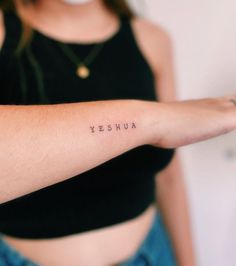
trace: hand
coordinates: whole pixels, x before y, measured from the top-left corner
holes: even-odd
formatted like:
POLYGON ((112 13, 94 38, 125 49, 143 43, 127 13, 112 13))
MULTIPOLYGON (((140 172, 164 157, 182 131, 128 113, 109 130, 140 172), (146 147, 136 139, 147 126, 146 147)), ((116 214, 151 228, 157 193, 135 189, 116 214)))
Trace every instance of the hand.
POLYGON ((151 132, 150 144, 154 146, 168 148, 174 148, 206 140, 229 132, 236 129, 236 103, 233 103, 232 99, 236 100, 236 95, 228 96, 214 98, 209 98, 189 100, 170 102, 164 102, 152 103, 153 107, 149 117, 149 125, 151 132))

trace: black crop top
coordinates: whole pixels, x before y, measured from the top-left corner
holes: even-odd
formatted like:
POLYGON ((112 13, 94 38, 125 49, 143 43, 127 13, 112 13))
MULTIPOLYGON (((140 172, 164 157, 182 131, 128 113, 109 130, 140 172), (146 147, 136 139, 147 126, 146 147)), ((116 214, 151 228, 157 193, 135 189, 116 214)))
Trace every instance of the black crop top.
MULTIPOLYGON (((58 237, 104 227, 127 221, 141 214, 155 199, 155 174, 166 167, 170 162, 176 149, 167 149, 159 148, 149 145, 144 145, 135 148, 92 169, 66 180, 9 201, 0 205, 0 232, 6 234, 22 238, 49 238, 58 237)), ((4 17, 6 33, 5 40, 0 55, 0 104, 47 104, 77 102, 112 99, 140 99, 154 101, 158 100, 155 91, 153 73, 138 46, 128 18, 121 18, 119 30, 111 37, 105 41, 102 49, 91 65, 91 76, 86 79, 80 79, 75 74, 75 66, 62 51, 58 44, 58 41, 37 31, 34 32, 32 41, 27 49, 25 48, 18 58, 14 54, 21 32, 21 24, 19 18, 13 13, 5 13, 4 17)), ((68 43, 69 47, 83 59, 96 44, 86 44, 68 43)))

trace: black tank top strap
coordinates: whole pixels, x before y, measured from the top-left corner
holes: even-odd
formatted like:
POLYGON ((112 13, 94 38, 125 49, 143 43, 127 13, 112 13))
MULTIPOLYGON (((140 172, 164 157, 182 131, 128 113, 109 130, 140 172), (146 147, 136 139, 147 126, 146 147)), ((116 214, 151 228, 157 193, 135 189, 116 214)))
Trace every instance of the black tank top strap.
POLYGON ((121 24, 121 28, 124 34, 126 34, 128 37, 131 33, 132 34, 131 20, 133 19, 130 18, 125 16, 121 16, 120 18, 121 24))
POLYGON ((123 38, 122 39, 123 42, 124 40, 124 38, 130 42, 130 36, 134 37, 133 36, 133 33, 131 23, 131 18, 126 17, 124 16, 120 16, 120 29, 117 35, 117 37, 123 38))
POLYGON ((138 43, 137 38, 132 25, 132 18, 122 16, 121 19, 122 23, 121 32, 123 42, 125 38, 126 42, 126 46, 127 44, 134 57, 135 55, 139 60, 139 64, 140 64, 146 67, 146 69, 149 73, 149 78, 151 78, 153 83, 155 82, 155 78, 153 74, 153 70, 152 70, 150 65, 145 56, 138 43))

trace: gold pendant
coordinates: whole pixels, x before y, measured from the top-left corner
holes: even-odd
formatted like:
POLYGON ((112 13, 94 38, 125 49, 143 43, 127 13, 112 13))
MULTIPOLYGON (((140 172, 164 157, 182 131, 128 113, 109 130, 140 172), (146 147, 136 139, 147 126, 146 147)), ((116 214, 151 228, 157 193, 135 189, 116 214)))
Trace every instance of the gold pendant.
POLYGON ((90 70, 85 65, 81 64, 82 65, 79 65, 76 71, 77 76, 79 76, 81 78, 86 79, 90 74, 90 70))

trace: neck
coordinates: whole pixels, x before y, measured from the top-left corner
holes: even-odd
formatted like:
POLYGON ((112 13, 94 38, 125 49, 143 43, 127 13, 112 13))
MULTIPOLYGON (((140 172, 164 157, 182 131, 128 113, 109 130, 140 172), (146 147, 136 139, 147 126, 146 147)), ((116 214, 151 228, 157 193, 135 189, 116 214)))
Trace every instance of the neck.
POLYGON ((74 4, 76 5, 67 4, 59 0, 54 0, 50 1, 46 0, 38 0, 34 6, 35 11, 42 13, 49 16, 53 19, 67 20, 68 19, 78 20, 81 22, 86 21, 87 24, 89 20, 90 21, 93 21, 103 17, 105 15, 107 15, 108 11, 104 5, 102 0, 94 0, 88 3, 84 4, 74 4))
POLYGON ((20 5, 20 1, 16 0, 18 12, 23 19, 24 17, 32 27, 43 31, 51 35, 67 40, 71 40, 77 36, 79 41, 88 41, 105 37, 110 35, 117 28, 119 23, 116 16, 111 11, 107 9, 102 0, 94 0, 85 4, 81 4, 71 5, 59 0, 39 0, 34 4, 24 6, 20 5))

